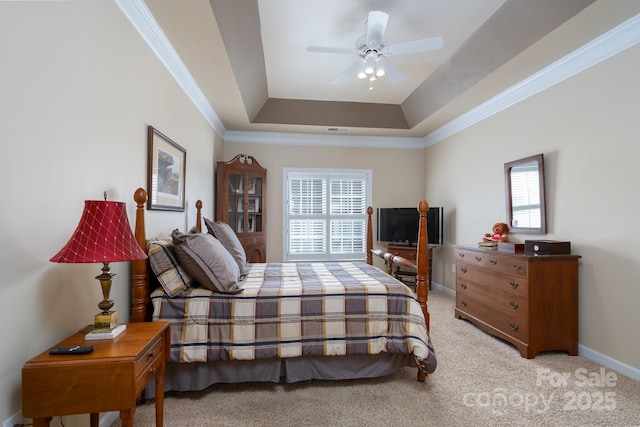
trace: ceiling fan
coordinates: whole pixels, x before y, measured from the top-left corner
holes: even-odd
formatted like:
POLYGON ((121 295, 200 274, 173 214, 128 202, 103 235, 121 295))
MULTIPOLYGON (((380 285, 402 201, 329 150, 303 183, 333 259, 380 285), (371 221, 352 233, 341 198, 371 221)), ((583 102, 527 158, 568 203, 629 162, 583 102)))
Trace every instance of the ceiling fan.
POLYGON ((366 33, 357 40, 355 49, 312 46, 305 48, 309 52, 344 54, 357 54, 360 58, 336 78, 332 83, 340 84, 355 76, 361 79, 367 79, 371 82, 370 89, 372 89, 372 83, 380 77, 386 75, 393 84, 398 83, 405 79, 404 74, 386 58, 387 56, 411 54, 421 52, 438 49, 443 46, 443 39, 439 37, 434 37, 393 44, 388 44, 384 35, 389 16, 386 12, 378 11, 370 11, 365 26, 366 33))

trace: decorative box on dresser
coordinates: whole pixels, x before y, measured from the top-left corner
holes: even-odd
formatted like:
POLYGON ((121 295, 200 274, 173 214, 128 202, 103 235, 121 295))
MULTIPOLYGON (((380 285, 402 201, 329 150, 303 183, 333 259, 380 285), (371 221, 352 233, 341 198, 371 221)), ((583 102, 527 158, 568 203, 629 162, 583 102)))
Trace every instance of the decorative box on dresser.
POLYGON ((266 263, 266 178, 267 170, 261 167, 257 161, 251 156, 239 154, 230 161, 217 163, 216 180, 216 220, 226 222, 235 232, 244 248, 248 261, 254 263, 266 263))
POLYGON ((469 320, 485 331, 515 345, 523 357, 533 358, 541 351, 562 350, 571 355, 578 355, 578 262, 580 255, 530 255, 464 246, 455 246, 456 268, 456 301, 455 316, 469 320))

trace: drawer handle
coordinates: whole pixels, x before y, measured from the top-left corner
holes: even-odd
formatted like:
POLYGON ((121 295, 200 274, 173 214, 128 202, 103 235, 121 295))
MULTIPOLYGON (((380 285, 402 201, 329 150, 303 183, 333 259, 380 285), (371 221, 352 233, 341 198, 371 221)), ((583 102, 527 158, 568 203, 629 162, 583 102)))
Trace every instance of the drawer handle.
POLYGON ((465 256, 465 254, 464 253, 460 253, 458 254, 460 258, 464 258, 465 256))
POLYGON ((477 262, 480 262, 482 259, 482 257, 480 256, 476 256, 475 258, 477 262))
POLYGON ((522 267, 522 265, 516 264, 512 264, 513 269, 517 271, 519 271, 522 267))
POLYGON ((460 301, 461 306, 466 307, 468 304, 466 301, 460 301))
POLYGON ((149 360, 150 359, 154 357, 155 356, 153 351, 150 351, 148 355, 149 360))
POLYGON ((511 325, 509 325, 512 330, 512 331, 516 331, 520 328, 518 326, 512 323, 509 324, 511 325))
POLYGON ((512 301, 509 303, 512 309, 517 309, 519 306, 519 304, 515 302, 512 301))
POLYGON ((511 281, 509 283, 512 288, 513 289, 514 289, 518 288, 519 284, 517 282, 511 281))
POLYGON ((496 265, 498 263, 497 260, 493 259, 490 259, 489 262, 491 265, 496 265))
POLYGON ((467 289, 467 285, 463 283, 461 283, 460 286, 461 288, 466 290, 467 289))
POLYGON ((467 273, 467 268, 463 267, 461 267, 461 272, 463 273, 467 273))

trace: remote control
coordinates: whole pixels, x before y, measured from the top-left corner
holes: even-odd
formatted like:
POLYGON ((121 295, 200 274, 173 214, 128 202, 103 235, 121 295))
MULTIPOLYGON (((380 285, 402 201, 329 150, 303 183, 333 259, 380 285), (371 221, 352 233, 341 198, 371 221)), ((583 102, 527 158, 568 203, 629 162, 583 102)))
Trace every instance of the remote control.
POLYGON ((77 345, 79 346, 57 347, 50 351, 50 354, 62 355, 79 354, 89 354, 94 350, 94 346, 81 346, 77 345))

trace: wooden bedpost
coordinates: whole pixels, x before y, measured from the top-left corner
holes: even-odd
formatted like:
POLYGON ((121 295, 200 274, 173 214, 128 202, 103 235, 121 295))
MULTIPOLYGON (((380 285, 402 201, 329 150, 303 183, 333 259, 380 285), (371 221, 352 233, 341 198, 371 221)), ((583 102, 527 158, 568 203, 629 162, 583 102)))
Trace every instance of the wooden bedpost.
POLYGON ((427 305, 428 295, 428 266, 429 258, 426 217, 429 207, 426 200, 421 200, 418 206, 418 210, 420 214, 419 221, 419 232, 417 250, 417 265, 416 288, 417 298, 422 308, 426 323, 427 329, 429 331, 429 314, 427 305))
MULTIPOLYGON (((425 319, 427 331, 429 333, 430 325, 430 320, 427 303, 428 297, 428 275, 429 253, 428 246, 427 225, 426 216, 429 208, 426 200, 421 200, 417 208, 419 212, 419 232, 417 250, 417 261, 416 292, 418 301, 422 309, 425 319)), ((425 382, 425 374, 422 370, 418 370, 418 381, 425 382)))
MULTIPOLYGON (((130 322, 142 322, 146 321, 146 313, 148 281, 147 272, 147 259, 132 261, 132 278, 131 311, 130 322)), ((135 226, 134 225, 136 241, 146 254, 146 234, 145 229, 144 206, 147 199, 147 192, 142 188, 138 188, 134 194, 134 199, 137 205, 136 209, 135 226)))
POLYGON ((200 233, 202 230, 202 221, 201 216, 202 202, 201 200, 197 200, 195 205, 196 209, 196 228, 200 233))
POLYGON ((372 221, 372 217, 373 209, 370 205, 367 209, 367 214, 368 218, 367 225, 366 250, 366 263, 372 266, 373 262, 372 257, 373 242, 372 221))

